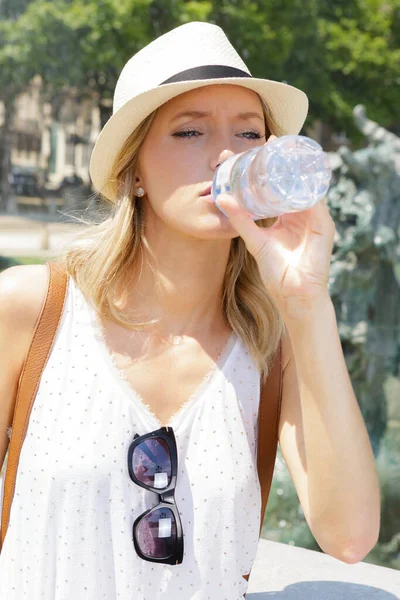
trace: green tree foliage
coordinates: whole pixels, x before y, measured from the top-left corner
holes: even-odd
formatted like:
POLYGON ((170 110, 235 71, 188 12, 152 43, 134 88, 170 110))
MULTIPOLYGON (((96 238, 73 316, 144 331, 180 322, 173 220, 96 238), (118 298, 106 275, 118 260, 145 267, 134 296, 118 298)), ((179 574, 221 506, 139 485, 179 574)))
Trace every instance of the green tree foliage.
POLYGON ((0 0, 0 18, 11 19, 15 19, 24 12, 28 5, 32 0, 0 0))
POLYGON ((79 35, 80 65, 82 72, 82 84, 99 93, 102 98, 112 98, 117 78, 126 61, 144 46, 163 33, 182 23, 193 20, 205 20, 208 13, 204 5, 210 4, 203 2, 184 2, 184 0, 127 0, 74 0, 70 8, 73 18, 73 24, 79 35))
POLYGON ((71 6, 74 26, 79 35, 80 64, 81 74, 81 86, 94 92, 104 99, 112 98, 116 81, 123 66, 128 59, 150 41, 152 35, 149 31, 150 19, 149 13, 151 5, 150 0, 102 0, 90 1, 76 0, 71 6))
POLYGON ((372 119, 390 127, 398 125, 398 109, 400 78, 400 0, 358 0, 351 3, 337 0, 325 6, 318 19, 318 31, 324 47, 324 66, 329 75, 328 93, 322 105, 324 115, 329 114, 335 124, 348 121, 351 115, 351 110, 354 105, 361 102, 366 105, 368 113, 372 119))
POLYGON ((10 20, 5 21, 0 21, 0 99, 7 103, 13 101, 17 95, 23 91, 35 73, 30 62, 30 49, 28 45, 20 34, 20 30, 18 22, 14 23, 10 20))
POLYGON ((352 108, 358 103, 362 102, 373 119, 389 127, 398 123, 398 104, 400 77, 400 0, 332 0, 328 2, 321 0, 264 0, 253 1, 243 0, 215 0, 208 16, 221 24, 250 67, 253 75, 284 81, 305 90, 310 99, 309 122, 317 118, 331 125, 334 130, 346 129, 353 138, 358 138, 358 133, 353 125, 352 108))
POLYGON ((19 23, 10 19, 0 21, 0 100, 3 104, 3 120, 0 132, 0 201, 3 209, 10 194, 9 173, 11 168, 12 122, 15 109, 15 100, 19 94, 23 92, 35 73, 29 58, 30 54, 30 49, 20 34, 19 23))

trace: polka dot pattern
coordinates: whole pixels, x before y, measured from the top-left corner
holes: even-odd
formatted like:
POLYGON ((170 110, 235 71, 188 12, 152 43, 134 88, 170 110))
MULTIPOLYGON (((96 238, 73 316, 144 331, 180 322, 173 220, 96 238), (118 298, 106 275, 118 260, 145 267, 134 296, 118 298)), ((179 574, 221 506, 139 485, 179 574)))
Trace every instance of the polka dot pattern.
POLYGON ((134 435, 158 429, 161 425, 117 369, 106 349, 95 322, 94 313, 75 284, 70 279, 66 305, 54 347, 42 377, 21 454, 8 532, 0 557, 0 598, 24 600, 167 600, 240 600, 248 588, 242 576, 250 571, 256 555, 260 522, 261 495, 256 465, 257 423, 259 396, 259 372, 246 346, 234 333, 217 364, 192 397, 171 419, 178 446, 178 473, 175 497, 184 530, 184 556, 182 565, 170 566, 143 561, 135 552, 132 537, 134 519, 157 502, 157 496, 131 482, 127 468, 127 452, 134 435))

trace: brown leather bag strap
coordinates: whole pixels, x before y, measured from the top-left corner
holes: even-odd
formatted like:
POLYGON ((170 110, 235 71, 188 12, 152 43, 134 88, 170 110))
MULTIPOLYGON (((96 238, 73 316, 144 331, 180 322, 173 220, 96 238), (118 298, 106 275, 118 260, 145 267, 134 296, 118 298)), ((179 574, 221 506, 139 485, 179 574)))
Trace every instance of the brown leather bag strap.
POLYGON ((280 342, 276 355, 275 361, 265 384, 261 390, 258 429, 258 445, 257 466, 261 489, 262 503, 261 513, 260 536, 265 514, 266 508, 271 486, 277 451, 279 432, 279 423, 281 410, 282 394, 282 342, 280 342))
MULTIPOLYGON (((274 362, 265 384, 261 387, 258 420, 258 432, 257 467, 261 490, 261 499, 262 503, 260 525, 260 536, 262 528, 272 481, 277 451, 282 397, 282 382, 283 378, 282 367, 282 342, 280 342, 276 353, 274 362)), ((250 573, 244 576, 244 578, 248 581, 250 573)))
POLYGON ((48 263, 49 271, 49 280, 48 291, 39 316, 31 343, 20 378, 15 405, 4 486, 4 494, 1 521, 1 546, 3 546, 8 526, 16 479, 17 471, 21 449, 25 437, 30 415, 41 377, 51 351, 63 310, 65 301, 68 277, 61 263, 48 263))

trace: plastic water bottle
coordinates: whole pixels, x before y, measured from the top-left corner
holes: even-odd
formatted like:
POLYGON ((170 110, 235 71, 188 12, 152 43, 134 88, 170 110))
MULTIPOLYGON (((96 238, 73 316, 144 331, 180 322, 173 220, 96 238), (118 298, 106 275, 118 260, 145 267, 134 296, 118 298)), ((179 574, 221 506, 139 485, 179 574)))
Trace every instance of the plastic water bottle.
POLYGON ((217 207, 224 212, 218 204, 218 196, 222 193, 230 193, 249 212, 253 220, 269 217, 275 217, 285 213, 297 212, 309 209, 325 197, 329 186, 332 172, 328 157, 317 142, 305 136, 287 135, 278 138, 269 143, 230 157, 219 166, 215 173, 211 193, 217 207))

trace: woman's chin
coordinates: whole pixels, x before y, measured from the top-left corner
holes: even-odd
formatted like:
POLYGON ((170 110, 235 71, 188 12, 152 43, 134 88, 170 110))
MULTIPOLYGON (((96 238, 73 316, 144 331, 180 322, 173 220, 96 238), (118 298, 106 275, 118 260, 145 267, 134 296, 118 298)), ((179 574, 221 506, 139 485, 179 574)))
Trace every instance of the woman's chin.
POLYGON ((194 219, 195 227, 191 227, 193 233, 196 237, 204 239, 230 239, 237 237, 237 233, 226 216, 214 205, 214 209, 207 214, 203 214, 194 219))

